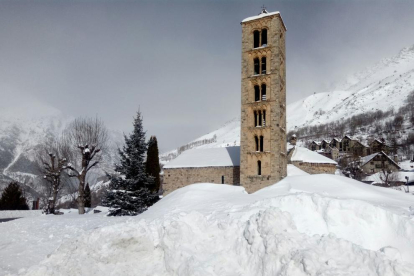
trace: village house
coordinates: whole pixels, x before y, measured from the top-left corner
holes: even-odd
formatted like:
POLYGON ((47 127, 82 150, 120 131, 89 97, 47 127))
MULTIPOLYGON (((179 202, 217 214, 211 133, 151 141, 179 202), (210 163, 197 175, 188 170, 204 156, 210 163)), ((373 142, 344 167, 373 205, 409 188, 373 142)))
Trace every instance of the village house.
POLYGON ((310 174, 335 174, 337 163, 333 160, 315 152, 305 148, 296 146, 290 146, 288 154, 288 163, 293 165, 298 168, 310 174))
POLYGON ((380 172, 384 170, 389 171, 395 172, 401 169, 397 162, 387 155, 385 152, 381 151, 382 152, 375 153, 361 158, 360 164, 360 168, 362 169, 364 173, 368 174, 372 174, 380 172))

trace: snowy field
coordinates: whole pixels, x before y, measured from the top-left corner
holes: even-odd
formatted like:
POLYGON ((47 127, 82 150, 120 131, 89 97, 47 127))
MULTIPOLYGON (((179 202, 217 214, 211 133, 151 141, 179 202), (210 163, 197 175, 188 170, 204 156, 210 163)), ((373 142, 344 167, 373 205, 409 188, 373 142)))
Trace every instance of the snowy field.
POLYGON ((359 275, 363 276, 386 275, 414 275, 414 196, 390 189, 367 185, 344 177, 332 175, 309 175, 291 166, 289 172, 290 176, 275 185, 263 189, 253 194, 247 194, 242 187, 213 184, 194 184, 171 193, 138 217, 109 218, 101 214, 89 214, 81 216, 71 213, 60 216, 41 216, 24 218, 0 224, 0 274, 21 275, 218 275, 359 275))

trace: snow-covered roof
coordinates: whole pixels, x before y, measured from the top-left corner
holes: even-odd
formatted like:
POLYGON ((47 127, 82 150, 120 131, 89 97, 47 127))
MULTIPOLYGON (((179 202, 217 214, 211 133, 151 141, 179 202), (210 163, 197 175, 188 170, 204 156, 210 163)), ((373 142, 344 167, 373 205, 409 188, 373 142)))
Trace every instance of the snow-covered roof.
POLYGON ((272 16, 275 15, 279 15, 280 18, 282 22, 282 24, 285 30, 287 30, 287 29, 284 23, 279 11, 271 12, 270 13, 265 10, 264 10, 258 15, 249 17, 244 19, 241 23, 244 23, 259 19, 266 17, 272 16))
POLYGON ((176 168, 203 167, 213 167, 236 166, 240 166, 240 147, 236 146, 237 147, 226 147, 216 148, 198 149, 188 150, 184 152, 175 159, 165 165, 163 169, 176 168))
POLYGON ((387 157, 392 163, 399 168, 401 167, 393 160, 393 159, 383 152, 381 151, 382 152, 378 152, 361 158, 361 166, 363 166, 369 162, 376 156, 380 154, 381 154, 387 157))
POLYGON ((279 11, 271 12, 270 13, 266 11, 267 12, 263 12, 263 10, 259 15, 253 16, 246 18, 243 20, 242 19, 242 23, 254 20, 259 19, 270 16, 278 14, 280 14, 280 12, 279 11))
POLYGON ((338 163, 333 160, 315 152, 305 148, 301 147, 295 147, 294 151, 291 158, 291 161, 299 161, 309 163, 334 164, 337 165, 337 164, 338 163))

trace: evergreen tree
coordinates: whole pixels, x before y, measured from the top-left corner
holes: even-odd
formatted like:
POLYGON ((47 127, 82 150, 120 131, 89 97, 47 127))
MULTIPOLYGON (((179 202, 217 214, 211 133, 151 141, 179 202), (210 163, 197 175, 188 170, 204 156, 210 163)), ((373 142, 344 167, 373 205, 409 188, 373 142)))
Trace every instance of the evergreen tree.
POLYGON ((17 182, 11 182, 4 190, 0 199, 0 210, 29 210, 29 208, 26 202, 26 200, 21 191, 20 187, 17 182))
POLYGON ((88 182, 85 188, 84 194, 85 202, 85 207, 90 208, 91 206, 91 191, 89 185, 89 184, 88 182))
POLYGON ((104 206, 110 207, 109 216, 138 215, 144 211, 158 200, 158 195, 152 193, 149 189, 154 182, 153 178, 147 175, 144 162, 147 149, 147 144, 145 140, 145 131, 143 130, 142 117, 139 110, 133 124, 133 132, 128 136, 124 135, 125 143, 122 149, 119 149, 120 163, 115 165, 116 174, 108 175, 110 179, 110 184, 102 202, 104 206))
POLYGON ((146 166, 146 170, 148 174, 148 175, 153 177, 154 181, 153 185, 151 185, 151 191, 157 193, 160 189, 160 168, 159 155, 157 139, 155 136, 151 136, 151 137, 148 143, 147 159, 146 166))

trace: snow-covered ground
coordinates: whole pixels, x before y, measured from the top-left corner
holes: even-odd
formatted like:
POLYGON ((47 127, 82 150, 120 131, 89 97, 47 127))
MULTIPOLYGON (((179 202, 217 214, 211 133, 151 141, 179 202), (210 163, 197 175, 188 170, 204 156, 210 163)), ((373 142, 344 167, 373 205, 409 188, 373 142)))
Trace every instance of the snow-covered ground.
POLYGON ((278 183, 248 195, 243 187, 213 184, 194 184, 178 190, 168 195, 138 217, 108 218, 101 214, 50 216, 31 217, 0 224, 0 274, 8 274, 43 275, 256 275, 414 275, 414 209, 414 196, 390 189, 367 185, 344 177, 332 175, 309 175, 290 166, 289 170, 290 176, 278 183))

